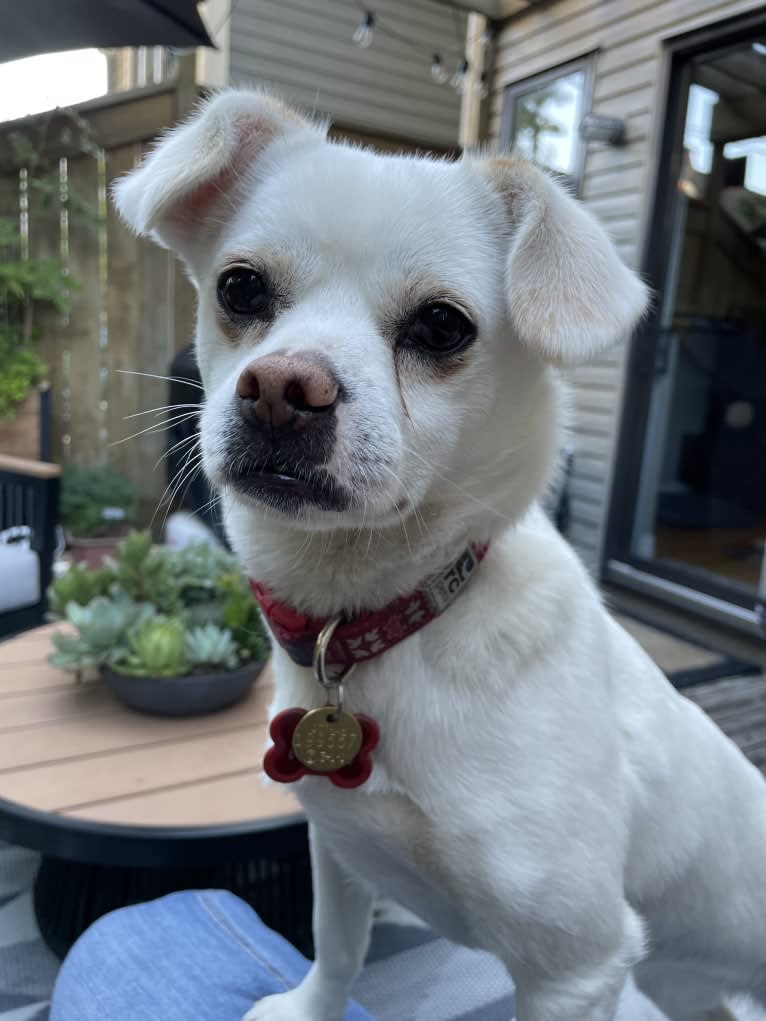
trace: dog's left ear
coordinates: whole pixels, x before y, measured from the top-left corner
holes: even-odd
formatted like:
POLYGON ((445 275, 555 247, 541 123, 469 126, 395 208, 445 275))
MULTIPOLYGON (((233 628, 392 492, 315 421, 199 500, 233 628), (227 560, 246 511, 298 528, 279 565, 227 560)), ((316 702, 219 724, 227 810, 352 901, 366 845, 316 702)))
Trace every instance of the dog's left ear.
POLYGON ((510 230, 510 242, 506 266, 506 287, 511 322, 520 340, 549 361, 559 364, 570 364, 586 360, 608 346, 626 338, 648 307, 648 290, 638 277, 622 262, 610 238, 594 217, 547 174, 527 162, 510 158, 488 159, 481 167, 505 203, 510 230))
POLYGON ((174 250, 190 263, 197 248, 203 250, 209 233, 234 213, 238 190, 275 142, 287 140, 322 141, 327 129, 310 122, 272 96, 255 90, 228 89, 204 102, 191 117, 161 138, 153 150, 139 167, 116 182, 113 188, 113 198, 123 219, 136 233, 152 236, 163 245, 174 250))

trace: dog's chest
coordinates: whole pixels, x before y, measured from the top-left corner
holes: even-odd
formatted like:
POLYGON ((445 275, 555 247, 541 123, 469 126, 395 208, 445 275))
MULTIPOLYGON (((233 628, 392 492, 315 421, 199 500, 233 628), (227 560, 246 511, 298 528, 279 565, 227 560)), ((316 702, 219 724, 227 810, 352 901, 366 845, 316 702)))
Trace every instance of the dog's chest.
POLYGON ((343 866, 375 887, 381 894, 391 897, 414 912, 445 936, 468 946, 474 942, 472 921, 466 909, 472 900, 464 887, 467 881, 465 866, 459 863, 459 849, 438 820, 430 818, 406 794, 393 792, 336 790, 319 778, 301 784, 300 796, 308 815, 343 866))
MULTIPOLYGON (((461 707, 458 695, 446 722, 443 711, 437 711, 436 680, 428 671, 394 651, 351 678, 346 687, 346 709, 371 715, 380 725, 381 741, 373 756, 373 774, 362 787, 352 790, 338 789, 327 778, 307 777, 295 787, 311 821, 319 828, 338 859, 351 872, 376 885, 380 892, 399 901, 446 935, 466 945, 475 942, 467 906, 475 901, 477 874, 465 866, 471 851, 459 834, 467 832, 460 800, 444 795, 445 773, 455 765, 448 752, 455 742, 454 720, 464 716, 470 706, 461 707)), ((304 673, 283 660, 277 662, 277 711, 292 705, 312 706, 322 702, 321 688, 304 673)))

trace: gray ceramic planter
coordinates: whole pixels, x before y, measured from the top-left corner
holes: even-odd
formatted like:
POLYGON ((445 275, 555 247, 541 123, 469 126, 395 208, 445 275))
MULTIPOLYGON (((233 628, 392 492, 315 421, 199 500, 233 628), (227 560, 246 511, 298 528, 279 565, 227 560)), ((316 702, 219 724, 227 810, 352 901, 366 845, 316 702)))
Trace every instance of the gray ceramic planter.
POLYGON ((193 716, 217 711, 229 706, 243 698, 249 691, 263 666, 263 662, 251 662, 231 671, 221 671, 216 673, 156 678, 121 674, 107 667, 102 668, 101 673, 103 680, 119 699, 134 709, 144 713, 160 716, 193 716))

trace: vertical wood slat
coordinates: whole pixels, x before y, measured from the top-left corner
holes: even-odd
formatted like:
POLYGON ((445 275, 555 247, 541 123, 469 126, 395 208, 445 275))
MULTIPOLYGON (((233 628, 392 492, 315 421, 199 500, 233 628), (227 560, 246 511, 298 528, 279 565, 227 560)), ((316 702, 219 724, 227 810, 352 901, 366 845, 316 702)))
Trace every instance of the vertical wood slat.
MULTIPOLYGON (((36 320, 42 330, 37 349, 48 365, 52 393, 54 460, 85 464, 109 463, 133 480, 143 514, 140 523, 147 524, 166 486, 164 462, 152 470, 165 448, 164 432, 110 445, 154 422, 152 415, 126 420, 125 416, 169 403, 167 381, 123 374, 120 369, 167 375, 174 352, 192 339, 195 304, 194 290, 174 257, 149 241, 136 239, 121 222, 109 200, 106 223, 106 282, 101 278, 98 222, 98 162, 92 155, 80 154, 68 134, 50 131, 46 115, 23 122, 30 146, 48 164, 44 172, 57 171, 59 154, 67 156, 71 192, 81 200, 80 210, 71 209, 68 264, 73 282, 70 314, 64 317, 53 310, 39 312, 36 320), (101 311, 106 313, 105 343, 101 333, 101 311)), ((176 82, 173 92, 138 97, 128 103, 118 96, 84 115, 93 129, 89 141, 105 145, 106 184, 130 170, 152 140, 178 118, 185 116, 197 95, 192 79, 176 82)), ((39 190, 29 189, 30 258, 55 258, 61 254, 60 199, 54 187, 46 201, 39 190)), ((19 215, 18 162, 7 146, 0 145, 0 214, 19 215)))
MULTIPOLYGON (((169 404, 169 382, 152 376, 168 376, 175 348, 175 337, 173 287, 175 272, 175 257, 169 252, 143 239, 140 243, 139 274, 139 292, 142 296, 135 351, 137 365, 146 375, 139 378, 139 400, 141 411, 169 404)), ((150 517, 154 514, 166 488, 166 472, 165 461, 161 460, 166 448, 167 437, 164 428, 138 436, 135 441, 143 485, 144 512, 150 517)), ((165 519, 165 508, 156 514, 160 523, 165 519)), ((145 415, 144 419, 152 419, 152 415, 145 415)))
MULTIPOLYGON (((0 218, 18 221, 19 215, 19 174, 17 173, 0 174, 0 218)), ((15 254, 9 248, 3 250, 2 258, 10 258, 15 254)))
MULTIPOLYGON (((109 284, 107 299, 108 337, 108 372, 104 387, 108 404, 106 418, 109 446, 109 461, 116 469, 137 480, 141 474, 139 451, 135 441, 126 437, 150 425, 152 416, 147 415, 130 419, 126 417, 144 409, 140 397, 140 377, 126 373, 143 369, 137 362, 136 347, 141 301, 138 288, 139 274, 139 241, 122 223, 111 200, 107 212, 107 272, 109 284)), ((140 156, 141 148, 139 144, 131 144, 106 151, 106 176, 108 184, 133 168, 140 156)))
MULTIPOLYGON (((52 444, 51 457, 60 462, 66 453, 62 445, 62 438, 69 430, 68 419, 64 416, 65 404, 64 394, 68 381, 65 369, 65 354, 68 347, 68 332, 65 317, 55 306, 36 306, 34 314, 35 344, 37 352, 47 366, 47 382, 51 388, 52 411, 56 425, 52 432, 52 444)), ((28 169, 27 187, 28 237, 28 254, 30 260, 54 260, 60 258, 61 238, 61 205, 57 190, 58 168, 55 162, 28 169)))
MULTIPOLYGON (((194 289, 174 256, 148 241, 138 239, 123 225, 111 203, 107 216, 108 244, 108 318, 109 328, 107 394, 108 403, 109 461, 134 480, 141 480, 139 495, 145 521, 151 518, 164 494, 168 480, 163 455, 166 448, 166 431, 162 428, 132 436, 166 419, 167 414, 145 414, 131 418, 127 416, 166 406, 169 401, 169 382, 150 375, 167 376, 174 353, 193 338, 196 299, 194 289), (135 371, 148 375, 132 375, 135 371)), ((132 168, 141 155, 139 146, 130 145, 107 151, 106 170, 109 183, 132 168)), ((164 509, 156 516, 162 521, 164 509)))
POLYGON ((103 357, 100 345, 101 284, 99 266, 98 221, 98 170, 96 158, 89 155, 68 160, 68 175, 70 196, 77 196, 78 209, 70 199, 71 212, 69 227, 69 267, 71 275, 77 286, 72 289, 69 319, 66 332, 71 354, 71 456, 76 463, 101 464, 106 458, 106 444, 100 433, 101 419, 101 369, 103 357))

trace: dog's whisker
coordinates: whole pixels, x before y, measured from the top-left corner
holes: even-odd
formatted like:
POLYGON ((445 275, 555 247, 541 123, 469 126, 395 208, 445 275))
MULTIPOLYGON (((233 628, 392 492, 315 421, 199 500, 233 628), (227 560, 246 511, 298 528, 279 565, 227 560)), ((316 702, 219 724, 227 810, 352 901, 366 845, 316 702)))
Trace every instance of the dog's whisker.
MULTIPOLYGON (((176 480, 181 479, 181 484, 183 484, 184 473, 188 470, 191 470, 190 463, 190 459, 195 453, 195 448, 192 448, 187 454, 183 463, 168 484, 159 500, 151 519, 150 523, 150 527, 153 525, 159 512, 167 500, 168 507, 170 507, 176 490, 175 486, 176 480)), ((201 450, 196 453, 195 459, 192 464, 201 466, 203 454, 201 450)), ((164 520, 167 521, 167 513, 164 520)))
POLYGON ((153 467, 152 471, 155 471, 163 461, 177 451, 181 450, 186 445, 195 443, 199 443, 200 438, 198 434, 194 434, 180 440, 167 450, 158 458, 153 467))
POLYGON ((199 412, 201 408, 200 404, 188 403, 170 404, 140 411, 127 415, 123 416, 123 420, 127 420, 153 413, 159 414, 164 412, 185 409, 195 409, 199 412))
POLYGON ((217 492, 212 495, 210 499, 204 503, 201 507, 195 509, 195 513, 202 516, 215 509, 221 502, 222 498, 220 493, 217 492))
POLYGON ((109 443, 110 447, 122 444, 146 434, 167 431, 168 427, 172 425, 178 425, 195 417, 195 412, 185 412, 178 415, 170 417, 162 421, 154 423, 132 434, 109 443))
POLYGON ((167 498, 163 495, 160 504, 166 503, 171 504, 178 490, 185 480, 187 473, 202 463, 202 451, 195 451, 193 448, 187 453, 184 461, 169 484, 167 488, 170 492, 167 498))
POLYGON ((201 457, 197 462, 190 466, 188 473, 179 482, 167 501, 162 525, 163 531, 166 525, 168 517, 176 500, 180 497, 181 503, 185 497, 192 482, 198 477, 202 470, 201 457))
POLYGON ((204 392, 204 387, 199 381, 183 377, 170 376, 154 373, 148 373, 135 370, 117 369, 117 373, 132 375, 155 379, 163 381, 180 383, 191 386, 199 390, 204 392))
POLYGON ((448 476, 439 471, 434 465, 411 448, 406 447, 406 452, 410 455, 420 460, 431 469, 434 475, 442 481, 451 486, 458 492, 469 499, 474 505, 487 511, 505 521, 512 522, 513 518, 477 497, 464 487, 457 483, 448 476))

